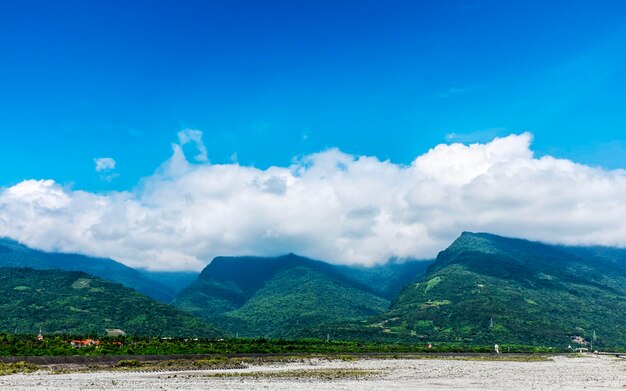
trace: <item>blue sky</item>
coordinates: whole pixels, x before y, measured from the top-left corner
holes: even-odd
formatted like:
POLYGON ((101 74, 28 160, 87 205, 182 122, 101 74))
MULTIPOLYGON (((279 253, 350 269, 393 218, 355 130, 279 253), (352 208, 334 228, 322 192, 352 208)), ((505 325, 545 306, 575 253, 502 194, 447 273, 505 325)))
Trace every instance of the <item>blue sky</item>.
POLYGON ((201 130, 211 163, 237 162, 262 168, 288 165, 294 157, 336 147, 348 153, 368 155, 405 165, 438 143, 488 141, 496 136, 529 131, 534 134, 533 151, 613 169, 626 166, 626 2, 622 1, 357 1, 284 1, 0 1, 0 186, 11 186, 25 179, 51 179, 77 188, 96 192, 134 188, 141 177, 148 176, 172 154, 171 144, 177 141, 177 132, 188 128, 201 130), (108 178, 95 171, 94 158, 113 157, 117 176, 108 178))

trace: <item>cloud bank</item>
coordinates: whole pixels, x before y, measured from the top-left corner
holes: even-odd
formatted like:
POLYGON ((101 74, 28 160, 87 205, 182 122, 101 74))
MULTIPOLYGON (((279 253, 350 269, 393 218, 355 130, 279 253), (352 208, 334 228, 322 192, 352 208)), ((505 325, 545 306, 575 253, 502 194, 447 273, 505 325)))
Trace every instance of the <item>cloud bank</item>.
POLYGON ((0 190, 0 234, 38 248, 110 257, 132 266, 161 270, 201 269, 212 257, 219 255, 273 255, 292 252, 336 263, 365 265, 384 262, 391 257, 410 258, 432 258, 465 230, 481 231, 554 243, 626 246, 626 173, 623 169, 610 171, 548 156, 535 158, 531 149, 532 134, 527 133, 495 139, 488 143, 439 145, 417 158, 409 165, 399 165, 372 157, 351 155, 332 149, 297 159, 290 166, 261 169, 234 164, 189 163, 181 146, 192 141, 201 146, 201 133, 182 133, 171 157, 151 176, 146 178, 132 191, 97 194, 64 187, 52 180, 28 180, 0 190))

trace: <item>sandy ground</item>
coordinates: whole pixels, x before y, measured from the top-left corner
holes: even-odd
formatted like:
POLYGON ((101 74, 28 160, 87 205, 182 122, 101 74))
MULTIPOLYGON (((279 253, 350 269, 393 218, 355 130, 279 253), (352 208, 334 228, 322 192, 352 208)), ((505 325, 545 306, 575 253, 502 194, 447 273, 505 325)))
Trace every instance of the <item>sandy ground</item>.
POLYGON ((402 359, 398 360, 382 359, 364 359, 356 361, 331 361, 313 359, 298 363, 264 365, 235 370, 158 372, 147 373, 135 372, 106 372, 63 374, 38 373, 13 375, 0 377, 0 389, 23 390, 187 390, 308 390, 452 390, 461 389, 465 391, 476 390, 626 390, 626 360, 606 356, 594 357, 581 358, 555 357, 548 361, 540 362, 470 361, 442 359, 402 359))

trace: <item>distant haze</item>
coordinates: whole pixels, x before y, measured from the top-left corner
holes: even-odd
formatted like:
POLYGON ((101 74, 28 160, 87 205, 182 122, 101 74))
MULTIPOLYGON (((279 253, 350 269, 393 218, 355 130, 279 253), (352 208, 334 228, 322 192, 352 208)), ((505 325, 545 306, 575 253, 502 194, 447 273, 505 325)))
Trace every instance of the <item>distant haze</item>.
POLYGON ((0 190, 0 234, 40 249, 73 252, 116 259, 130 266, 159 270, 199 270, 216 255, 274 255, 291 252, 335 263, 371 265, 393 258, 433 258, 464 230, 480 231, 553 243, 620 246, 626 246, 626 172, 622 170, 605 170, 547 156, 536 158, 531 149, 532 135, 527 133, 494 139, 486 144, 442 144, 415 158, 411 165, 399 165, 373 157, 349 155, 335 148, 296 158, 290 166, 261 169, 236 164, 209 164, 200 131, 192 130, 173 145, 173 155, 150 176, 143 179, 132 191, 93 193, 61 185, 53 179, 31 179, 0 190), (190 161, 183 151, 183 144, 195 145, 198 154, 190 161))

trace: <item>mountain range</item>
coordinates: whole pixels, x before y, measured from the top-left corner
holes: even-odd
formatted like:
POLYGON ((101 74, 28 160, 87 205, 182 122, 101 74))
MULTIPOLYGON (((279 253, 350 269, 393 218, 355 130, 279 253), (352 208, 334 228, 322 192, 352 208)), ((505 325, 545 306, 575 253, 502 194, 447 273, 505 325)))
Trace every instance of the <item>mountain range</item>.
POLYGON ((37 251, 6 239, 0 241, 0 259, 3 299, 0 303, 4 314, 13 314, 0 327, 7 331, 15 327, 29 329, 44 321, 56 332, 94 329, 93 324, 102 325, 105 319, 133 333, 171 334, 221 334, 212 325, 232 335, 252 337, 365 339, 419 343, 443 341, 470 344, 514 343, 527 345, 566 346, 573 341, 586 343, 595 337, 596 346, 626 347, 626 250, 614 248, 557 246, 483 233, 465 232, 433 261, 397 260, 373 267, 338 266, 292 254, 276 257, 215 257, 201 273, 154 273, 134 270, 112 260, 37 251), (167 302, 179 291, 172 303, 177 308, 159 303, 141 294, 149 293, 167 302), (55 294, 40 294, 50 289, 45 279, 58 282, 55 294), (176 326, 164 320, 170 316, 184 322, 176 326), (77 289, 77 281, 87 281, 88 289, 77 289), (119 314, 117 318, 105 317, 99 310, 119 314), (146 310, 135 315, 132 306, 146 310), (104 279, 119 282, 127 287, 111 283, 104 279), (151 310, 157 318, 150 319, 151 310))

